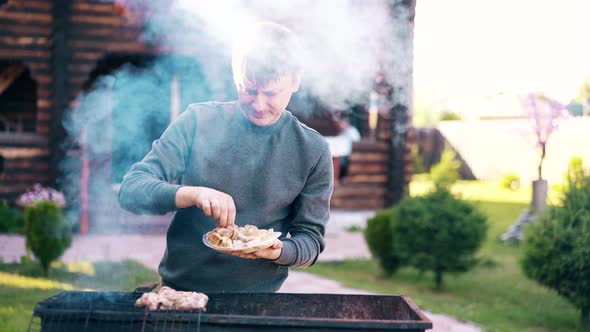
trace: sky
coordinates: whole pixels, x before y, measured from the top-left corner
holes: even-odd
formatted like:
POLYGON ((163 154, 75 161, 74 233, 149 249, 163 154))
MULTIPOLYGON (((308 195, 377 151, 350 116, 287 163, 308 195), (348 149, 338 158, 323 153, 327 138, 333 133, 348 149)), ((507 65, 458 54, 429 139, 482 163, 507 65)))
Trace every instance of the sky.
POLYGON ((417 0, 414 36, 414 85, 415 97, 433 104, 445 104, 449 108, 460 108, 472 105, 474 100, 506 94, 525 94, 531 92, 541 92, 563 103, 567 103, 576 96, 583 81, 590 77, 590 0, 583 0, 417 0))

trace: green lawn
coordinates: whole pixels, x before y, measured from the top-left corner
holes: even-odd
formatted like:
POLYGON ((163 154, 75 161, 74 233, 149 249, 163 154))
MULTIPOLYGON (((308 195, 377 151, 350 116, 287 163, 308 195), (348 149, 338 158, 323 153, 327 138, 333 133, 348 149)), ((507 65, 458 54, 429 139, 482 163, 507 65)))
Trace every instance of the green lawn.
MULTIPOLYGON (((476 200, 488 202, 497 202, 516 203, 529 204, 532 197, 532 184, 524 185, 515 190, 510 190, 502 187, 498 182, 488 181, 459 181, 453 185, 452 190, 455 194, 465 199, 472 200, 476 200)), ((413 196, 423 194, 431 190, 434 186, 432 182, 428 180, 426 174, 415 175, 413 180, 410 184, 410 194, 413 196)), ((557 203, 560 194, 551 186, 548 193, 548 202, 553 203, 557 203)))
POLYGON ((55 264, 48 277, 43 277, 40 269, 37 264, 28 263, 24 264, 0 264, 0 331, 27 331, 33 309, 36 303, 64 290, 99 290, 130 291, 140 284, 147 281, 158 281, 159 277, 155 271, 148 269, 136 262, 128 261, 124 262, 115 262, 55 264))
MULTIPOLYGON (((553 292, 540 286, 524 277, 518 265, 519 250, 517 246, 506 245, 498 241, 499 237, 526 207, 530 193, 525 188, 514 192, 501 188, 495 183, 461 182, 454 189, 463 196, 473 201, 488 215, 490 223, 488 237, 479 254, 483 262, 476 269, 464 274, 445 276, 445 289, 440 292, 434 291, 433 275, 420 273, 409 268, 403 269, 392 278, 383 278, 375 262, 366 260, 331 263, 319 263, 305 271, 314 273, 343 282, 346 286, 389 294, 406 294, 424 309, 437 313, 443 313, 478 323, 488 331, 523 331, 538 332, 561 331, 567 332, 580 331, 578 320, 579 314, 574 307, 553 292)), ((0 331, 26 331, 34 306, 38 302, 63 290, 80 289, 113 290, 131 291, 141 282, 159 280, 157 273, 137 263, 128 261, 120 263, 110 262, 94 263, 58 264, 53 267, 49 276, 45 278, 36 264, 0 264, 0 331)), ((430 184, 413 182, 411 189, 413 194, 420 194, 426 191, 430 184)))
MULTIPOLYGON (((327 263, 318 263, 306 271, 337 280, 350 287, 391 294, 407 294, 422 308, 437 313, 443 313, 478 323, 488 331, 529 331, 533 332, 566 331, 582 331, 579 327, 579 312, 565 300, 552 291, 543 287, 528 279, 522 273, 518 264, 519 250, 517 246, 504 244, 497 239, 527 206, 526 201, 513 203, 507 202, 502 191, 510 192, 488 183, 462 182, 455 190, 461 189, 464 197, 469 196, 489 218, 490 226, 487 239, 479 253, 482 263, 472 271, 464 274, 445 275, 445 290, 438 292, 434 290, 433 276, 429 273, 422 274, 410 268, 403 268, 391 278, 385 278, 374 261, 364 260, 327 263)), ((521 194, 524 198, 527 193, 509 192, 516 197, 521 194)))

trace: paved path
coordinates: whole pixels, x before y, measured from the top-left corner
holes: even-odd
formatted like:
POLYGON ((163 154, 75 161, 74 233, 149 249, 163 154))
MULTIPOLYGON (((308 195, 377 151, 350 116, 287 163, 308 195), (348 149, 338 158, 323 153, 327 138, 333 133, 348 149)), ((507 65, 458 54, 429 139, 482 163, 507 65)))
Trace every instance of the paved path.
MULTIPOLYGON (((140 262, 150 268, 156 269, 164 251, 165 245, 165 235, 88 235, 86 236, 75 236, 72 245, 64 254, 61 259, 65 261, 78 261, 83 260, 92 261, 133 259, 140 262)), ((373 213, 368 211, 351 213, 339 212, 333 213, 332 219, 326 231, 326 248, 320 257, 319 261, 332 261, 350 258, 369 258, 370 254, 365 242, 361 233, 351 233, 343 230, 353 225, 364 226, 364 220, 373 213)), ((279 292, 298 293, 368 294, 370 293, 365 291, 347 288, 335 281, 298 271, 291 271, 289 277, 279 292)), ((433 332, 481 332, 480 328, 471 323, 461 322, 449 316, 424 312, 433 322, 433 332)), ((25 253, 23 236, 6 236, 0 235, 0 259, 6 262, 17 262, 25 253)))

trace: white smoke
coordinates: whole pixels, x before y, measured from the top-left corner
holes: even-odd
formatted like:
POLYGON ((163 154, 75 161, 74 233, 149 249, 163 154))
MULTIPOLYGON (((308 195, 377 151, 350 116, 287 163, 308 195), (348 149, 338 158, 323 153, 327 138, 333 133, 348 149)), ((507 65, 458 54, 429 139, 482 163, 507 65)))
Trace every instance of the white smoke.
MULTIPOLYGON (((149 144, 163 132, 171 117, 170 104, 182 110, 190 103, 211 100, 222 101, 235 98, 231 69, 231 48, 234 37, 248 24, 262 20, 274 21, 285 25, 298 34, 307 51, 304 61, 305 69, 301 92, 323 103, 330 110, 344 110, 355 104, 366 104, 377 73, 383 71, 394 89, 394 102, 410 107, 412 63, 412 33, 406 2, 401 0, 311 0, 288 1, 268 0, 176 0, 169 2, 154 0, 128 0, 132 11, 134 2, 153 7, 143 24, 142 41, 163 49, 162 55, 155 57, 136 55, 125 56, 128 62, 135 57, 152 60, 136 65, 123 65, 116 55, 105 55, 104 64, 108 69, 98 72, 88 84, 92 87, 78 96, 79 107, 65 111, 64 126, 73 141, 81 141, 81 131, 85 133, 85 146, 91 166, 90 194, 94 205, 103 206, 115 205, 114 195, 116 184, 134 162, 139 161, 149 150, 149 144), (180 99, 171 101, 173 93, 180 99)), ((65 178, 61 180, 73 203, 77 203, 80 174, 80 164, 77 156, 63 161, 65 178)), ((406 130, 404 121, 399 121, 396 134, 402 138, 406 130)), ((97 63, 96 71, 103 67, 97 63)), ((112 219, 117 216, 103 216, 112 219)))
POLYGON ((232 40, 247 24, 259 20, 269 20, 284 24, 300 36, 307 50, 305 62, 306 67, 303 84, 314 95, 333 108, 343 107, 348 103, 359 103, 365 101, 376 74, 379 69, 388 72, 391 79, 400 76, 392 72, 392 55, 396 47, 395 43, 396 25, 393 20, 389 2, 377 0, 322 0, 278 1, 266 0, 252 1, 242 0, 214 1, 176 0, 172 7, 173 16, 182 18, 173 22, 155 18, 148 25, 149 32, 166 38, 158 39, 172 49, 186 49, 187 37, 208 50, 203 51, 229 58, 232 40))

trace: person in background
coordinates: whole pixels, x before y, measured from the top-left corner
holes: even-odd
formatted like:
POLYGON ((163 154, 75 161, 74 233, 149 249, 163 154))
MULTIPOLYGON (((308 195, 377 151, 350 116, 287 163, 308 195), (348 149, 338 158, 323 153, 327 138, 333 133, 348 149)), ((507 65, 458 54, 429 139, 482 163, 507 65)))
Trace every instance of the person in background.
POLYGON ((299 122, 286 108, 291 96, 298 91, 303 73, 300 42, 294 33, 282 25, 264 21, 244 30, 234 45, 232 56, 232 72, 239 100, 231 102, 209 102, 190 105, 153 144, 150 152, 125 175, 118 196, 120 206, 136 214, 162 214, 175 211, 167 232, 166 249, 158 269, 164 285, 180 290, 207 292, 273 292, 278 290, 287 277, 289 267, 313 265, 324 248, 325 225, 329 218, 329 204, 333 188, 333 169, 328 144, 320 134, 299 122), (202 242, 203 235, 216 227, 234 226, 251 224, 264 229, 272 228, 283 233, 270 248, 247 254, 224 254, 206 247, 202 242))
POLYGON ((348 174, 349 157, 352 152, 352 147, 354 142, 360 141, 361 137, 360 132, 355 127, 350 124, 347 112, 337 112, 335 115, 336 125, 339 132, 337 136, 327 136, 326 139, 330 147, 335 171, 335 183, 337 183, 348 174))

